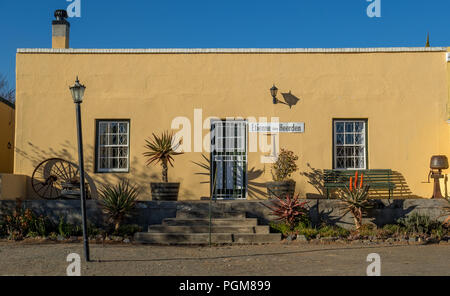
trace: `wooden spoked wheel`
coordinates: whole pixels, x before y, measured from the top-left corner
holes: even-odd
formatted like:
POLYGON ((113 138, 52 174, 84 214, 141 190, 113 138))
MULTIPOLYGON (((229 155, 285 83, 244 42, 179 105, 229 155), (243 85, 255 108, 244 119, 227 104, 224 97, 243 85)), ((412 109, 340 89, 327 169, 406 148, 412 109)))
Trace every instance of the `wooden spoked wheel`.
MULTIPOLYGON (((58 158, 51 158, 40 163, 35 169, 32 175, 31 184, 34 191, 39 197, 50 200, 61 199, 80 199, 80 179, 78 166, 66 160, 58 158)), ((92 192, 89 182, 87 182, 85 187, 87 192, 86 197, 91 198, 90 192, 92 192)))

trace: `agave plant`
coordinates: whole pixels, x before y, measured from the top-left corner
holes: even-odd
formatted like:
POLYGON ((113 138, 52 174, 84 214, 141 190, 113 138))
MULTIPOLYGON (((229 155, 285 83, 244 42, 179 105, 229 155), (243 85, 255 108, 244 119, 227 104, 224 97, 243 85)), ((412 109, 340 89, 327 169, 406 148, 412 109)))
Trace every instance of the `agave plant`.
POLYGON ((148 158, 147 165, 154 163, 161 163, 162 169, 162 182, 168 182, 168 163, 173 167, 173 156, 183 154, 182 152, 176 152, 177 148, 181 145, 181 139, 177 144, 175 142, 173 134, 166 131, 160 136, 153 134, 153 139, 147 140, 145 146, 148 151, 144 153, 144 156, 148 158))
POLYGON ((360 175, 360 182, 358 186, 358 172, 356 172, 354 181, 350 176, 349 187, 345 187, 345 190, 341 192, 338 196, 341 201, 346 205, 346 211, 344 215, 350 212, 353 216, 356 229, 359 230, 362 224, 363 211, 368 209, 372 207, 370 202, 368 198, 368 194, 369 186, 363 184, 363 174, 360 175))
POLYGON ((128 217, 132 214, 135 208, 138 195, 138 190, 136 186, 130 185, 127 180, 123 180, 118 184, 113 186, 109 185, 105 185, 99 191, 100 202, 104 213, 108 216, 108 220, 114 224, 114 230, 117 232, 119 229, 121 223, 128 217))
POLYGON ((290 228, 292 230, 297 222, 307 217, 307 210, 305 206, 306 202, 301 202, 298 194, 292 197, 287 195, 285 199, 277 196, 275 200, 273 200, 271 205, 267 206, 271 211, 273 215, 278 216, 276 220, 285 222, 290 228))

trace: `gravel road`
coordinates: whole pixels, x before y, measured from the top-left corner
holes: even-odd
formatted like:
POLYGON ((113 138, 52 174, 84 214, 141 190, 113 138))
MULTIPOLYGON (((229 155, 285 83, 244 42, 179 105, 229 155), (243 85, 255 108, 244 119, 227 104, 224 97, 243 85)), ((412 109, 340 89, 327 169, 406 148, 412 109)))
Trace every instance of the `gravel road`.
MULTIPOLYGON (((327 244, 321 245, 279 242, 265 245, 243 245, 207 247, 193 246, 188 247, 174 246, 159 246, 124 244, 91 244, 91 258, 96 261, 87 264, 82 261, 82 275, 220 275, 224 276, 241 275, 366 275, 366 269, 369 264, 366 260, 368 253, 378 253, 381 257, 381 275, 450 275, 450 245, 359 245, 327 244)), ((83 254, 82 243, 48 243, 0 242, 0 275, 66 275, 66 269, 69 263, 65 261, 69 253, 83 254)))

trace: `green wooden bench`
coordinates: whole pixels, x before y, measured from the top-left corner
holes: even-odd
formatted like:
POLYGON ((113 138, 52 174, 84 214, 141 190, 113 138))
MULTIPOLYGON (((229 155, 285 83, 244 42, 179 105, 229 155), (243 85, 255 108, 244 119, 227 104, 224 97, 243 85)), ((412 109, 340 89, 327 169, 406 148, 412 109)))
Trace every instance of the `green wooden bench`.
POLYGON ((389 200, 393 194, 393 190, 395 189, 395 185, 392 180, 392 170, 388 169, 372 169, 370 170, 324 170, 324 186, 326 193, 327 198, 329 198, 329 189, 344 188, 349 186, 349 178, 355 176, 355 172, 358 171, 358 177, 363 173, 363 178, 364 184, 369 185, 369 189, 384 189, 389 191, 389 200))

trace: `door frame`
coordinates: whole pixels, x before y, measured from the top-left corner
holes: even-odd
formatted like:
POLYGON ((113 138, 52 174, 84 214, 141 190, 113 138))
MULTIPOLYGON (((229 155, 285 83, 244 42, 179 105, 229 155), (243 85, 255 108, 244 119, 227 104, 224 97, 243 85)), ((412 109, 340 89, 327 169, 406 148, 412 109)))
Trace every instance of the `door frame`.
MULTIPOLYGON (((229 118, 225 119, 221 119, 215 118, 210 120, 210 148, 211 146, 210 153, 210 193, 212 198, 216 200, 246 200, 248 196, 248 177, 247 173, 248 169, 248 120, 244 119, 231 119, 229 118), (242 197, 216 197, 213 191, 214 184, 215 180, 213 172, 215 168, 214 162, 214 156, 216 155, 214 152, 214 146, 212 142, 213 140, 213 127, 215 122, 228 122, 243 122, 245 125, 245 134, 243 138, 245 142, 244 148, 245 150, 243 155, 244 159, 243 164, 244 162, 243 175, 244 176, 243 183, 244 185, 242 189, 243 191, 242 197)), ((226 177, 225 175, 224 181, 226 177)))

